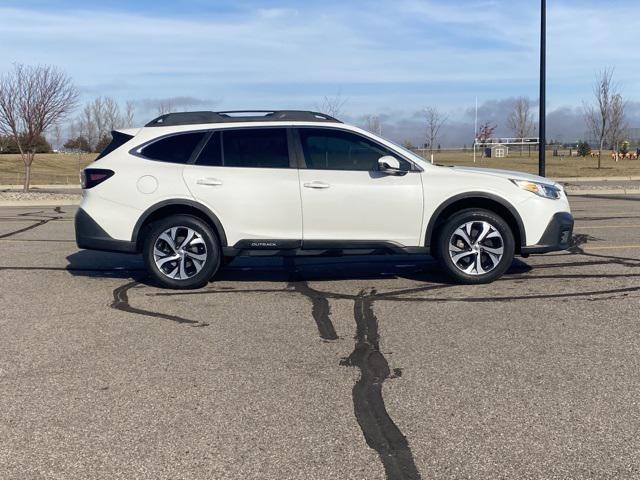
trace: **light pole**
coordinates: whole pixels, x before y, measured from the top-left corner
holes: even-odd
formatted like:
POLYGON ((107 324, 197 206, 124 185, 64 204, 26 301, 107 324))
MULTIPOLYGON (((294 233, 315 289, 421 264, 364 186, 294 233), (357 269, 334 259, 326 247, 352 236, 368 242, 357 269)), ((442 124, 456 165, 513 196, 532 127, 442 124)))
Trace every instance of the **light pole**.
POLYGON ((545 177, 546 169, 546 0, 541 0, 541 26, 540 49, 540 84, 539 107, 539 175, 545 177))

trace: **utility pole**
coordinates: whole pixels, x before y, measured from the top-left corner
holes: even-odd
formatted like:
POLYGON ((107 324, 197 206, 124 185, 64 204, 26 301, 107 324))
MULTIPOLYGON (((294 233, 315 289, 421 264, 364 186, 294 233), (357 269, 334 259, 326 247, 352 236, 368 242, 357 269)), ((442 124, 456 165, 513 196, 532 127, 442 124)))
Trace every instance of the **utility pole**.
POLYGON ((540 49, 540 84, 539 107, 539 175, 544 177, 546 173, 546 0, 541 0, 541 26, 540 49))
POLYGON ((476 163, 476 148, 478 133, 478 98, 476 95, 475 104, 475 113, 474 134, 473 155, 473 162, 476 163))

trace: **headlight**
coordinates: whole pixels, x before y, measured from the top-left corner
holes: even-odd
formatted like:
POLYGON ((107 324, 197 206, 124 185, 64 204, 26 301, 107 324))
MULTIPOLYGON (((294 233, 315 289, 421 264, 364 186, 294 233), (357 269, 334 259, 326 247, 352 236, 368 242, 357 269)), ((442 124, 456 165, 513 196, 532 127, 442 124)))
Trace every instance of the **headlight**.
POLYGON ((562 189, 552 185, 529 181, 523 180, 518 180, 512 179, 511 181, 516 185, 523 189, 531 192, 537 195, 545 198, 554 199, 560 199, 562 189))

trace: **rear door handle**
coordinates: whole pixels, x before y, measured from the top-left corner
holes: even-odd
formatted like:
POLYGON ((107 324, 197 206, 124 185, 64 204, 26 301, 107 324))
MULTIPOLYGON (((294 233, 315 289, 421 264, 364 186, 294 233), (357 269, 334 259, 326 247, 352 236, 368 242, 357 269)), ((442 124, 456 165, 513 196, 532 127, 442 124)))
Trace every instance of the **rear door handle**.
POLYGON ((222 185, 222 181, 216 178, 207 177, 205 178, 200 178, 195 182, 199 185, 210 186, 215 186, 222 185))
POLYGON ((317 181, 312 181, 314 182, 307 182, 302 185, 306 188, 321 189, 325 189, 330 187, 330 185, 326 183, 317 181))

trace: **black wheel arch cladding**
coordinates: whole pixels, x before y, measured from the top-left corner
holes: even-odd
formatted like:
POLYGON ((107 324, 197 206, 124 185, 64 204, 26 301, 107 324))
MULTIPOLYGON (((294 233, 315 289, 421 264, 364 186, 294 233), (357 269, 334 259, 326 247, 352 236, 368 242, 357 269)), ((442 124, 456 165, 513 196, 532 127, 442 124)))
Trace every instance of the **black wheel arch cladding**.
POLYGON ((214 234, 216 235, 221 247, 228 246, 226 233, 222 224, 218 217, 209 208, 202 204, 192 200, 184 199, 178 199, 174 200, 166 200, 155 204, 147 209, 138 219, 133 230, 132 237, 132 241, 135 242, 140 250, 144 241, 144 235, 140 235, 146 227, 154 221, 173 215, 191 215, 201 219, 210 225, 214 234))
POLYGON ((439 205, 434 212, 429 220, 426 231, 425 240, 425 247, 432 249, 437 246, 437 231, 445 224, 447 220, 460 211, 468 209, 480 209, 489 211, 501 217, 511 229, 514 239, 516 252, 518 252, 522 246, 526 246, 526 234, 523 221, 515 207, 499 196, 483 192, 468 192, 451 197, 439 205))

